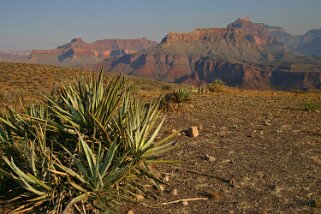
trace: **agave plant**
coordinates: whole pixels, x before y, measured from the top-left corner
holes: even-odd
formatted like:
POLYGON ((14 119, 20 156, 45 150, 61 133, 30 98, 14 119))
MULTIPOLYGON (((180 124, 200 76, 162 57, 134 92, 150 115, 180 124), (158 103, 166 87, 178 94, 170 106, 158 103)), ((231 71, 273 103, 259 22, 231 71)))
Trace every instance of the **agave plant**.
POLYGON ((6 202, 7 204, 15 206, 14 212, 22 213, 40 207, 40 209, 48 208, 54 204, 55 204, 55 211, 62 211, 62 203, 66 194, 61 194, 59 193, 61 179, 58 174, 53 172, 56 172, 54 164, 55 163, 53 158, 54 154, 52 147, 47 145, 46 130, 44 130, 39 126, 36 130, 37 135, 33 141, 29 140, 25 140, 15 141, 11 150, 4 151, 16 154, 16 156, 8 158, 6 153, 2 158, 2 159, 8 166, 1 169, 1 172, 7 176, 11 182, 16 182, 16 187, 13 191, 14 197, 6 202))
POLYGON ((167 95, 167 99, 175 102, 179 104, 183 102, 189 101, 191 98, 191 96, 189 90, 185 89, 179 89, 177 90, 176 90, 170 94, 167 95))
POLYGON ((155 195, 144 188, 142 181, 150 182, 156 185, 163 181, 150 170, 150 164, 172 162, 160 159, 164 153, 174 148, 172 140, 176 133, 156 142, 164 120, 158 110, 159 101, 146 105, 139 104, 130 94, 130 86, 121 75, 111 79, 105 84, 102 73, 97 77, 93 76, 89 78, 82 77, 76 82, 62 85, 60 89, 54 92, 48 97, 44 97, 43 103, 26 108, 23 113, 17 113, 10 109, 8 115, 0 115, 0 152, 2 156, 0 162, 1 172, 15 186, 10 191, 11 199, 7 201, 13 207, 13 211, 20 212, 28 211, 60 213, 66 211, 70 212, 103 211, 110 209, 122 199, 131 200, 135 194, 139 193, 149 196, 155 195))

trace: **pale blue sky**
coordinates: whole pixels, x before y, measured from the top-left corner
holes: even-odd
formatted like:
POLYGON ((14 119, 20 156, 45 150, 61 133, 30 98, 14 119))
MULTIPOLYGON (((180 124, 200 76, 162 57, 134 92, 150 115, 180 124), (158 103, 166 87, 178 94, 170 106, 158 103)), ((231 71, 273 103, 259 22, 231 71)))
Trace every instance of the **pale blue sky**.
POLYGON ((262 22, 282 27, 292 34, 302 34, 313 28, 321 28, 321 0, 160 0, 34 0, 0 0, 0 50, 15 50, 49 48, 53 48, 69 41, 75 37, 81 37, 87 42, 105 38, 139 38, 145 36, 150 39, 160 41, 169 31, 189 31, 198 27, 224 27, 239 17, 248 16, 255 22, 262 22))

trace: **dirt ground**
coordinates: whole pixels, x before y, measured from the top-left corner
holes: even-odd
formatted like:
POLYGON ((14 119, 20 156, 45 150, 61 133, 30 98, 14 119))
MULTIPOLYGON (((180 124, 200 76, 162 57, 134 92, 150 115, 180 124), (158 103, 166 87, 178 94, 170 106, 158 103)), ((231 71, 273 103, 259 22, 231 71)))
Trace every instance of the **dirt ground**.
MULTIPOLYGON (((161 166, 157 168, 169 178, 168 185, 159 195, 157 200, 145 199, 141 202, 147 206, 128 204, 120 208, 120 213, 126 213, 131 209, 135 214, 162 213, 258 213, 321 213, 321 111, 304 111, 303 103, 310 101, 321 104, 321 93, 293 93, 266 91, 255 91, 233 90, 231 92, 194 95, 191 101, 183 104, 173 112, 169 112, 163 128, 163 137, 171 133, 172 129, 185 129, 192 126, 198 126, 200 133, 199 137, 193 138, 182 135, 177 138, 180 143, 180 147, 169 153, 167 159, 182 160, 181 164, 161 166), (188 198, 192 199, 199 198, 208 200, 189 201, 187 206, 180 202, 164 205, 160 204, 188 198), (173 189, 177 189, 177 195, 173 194, 173 189)), ((38 65, 2 64, 0 66, 2 71, 1 88, 0 99, 11 103, 11 92, 20 87, 23 95, 34 96, 35 88, 44 91, 48 91, 54 82, 64 80, 64 71, 51 72, 54 68, 38 68, 39 74, 34 79, 30 79, 28 73, 36 69, 38 65), (30 67, 25 75, 20 75, 13 72, 22 72, 25 65, 30 67), (45 71, 52 73, 54 77, 47 78, 45 71)), ((141 89, 137 91, 138 95, 148 100, 150 96, 156 96, 167 91, 160 91, 162 83, 151 85, 143 81, 137 84, 141 89)))
POLYGON ((321 213, 318 202, 321 197, 321 111, 304 111, 302 103, 309 101, 321 103, 321 94, 298 94, 292 93, 247 91, 236 93, 216 93, 208 95, 194 96, 192 100, 184 104, 176 111, 168 114, 163 135, 168 134, 173 129, 185 129, 192 126, 198 126, 200 133, 199 137, 193 138, 182 135, 177 138, 182 145, 165 157, 169 159, 182 160, 181 164, 171 166, 167 165, 158 168, 169 178, 168 184, 157 200, 146 199, 141 202, 154 208, 150 208, 140 205, 129 204, 121 209, 121 213, 127 213, 129 209, 136 213, 295 213, 321 213), (185 206, 182 202, 165 205, 161 205, 161 203, 190 198, 207 198, 211 199, 190 201, 185 206), (173 192, 177 191, 177 195, 173 192))

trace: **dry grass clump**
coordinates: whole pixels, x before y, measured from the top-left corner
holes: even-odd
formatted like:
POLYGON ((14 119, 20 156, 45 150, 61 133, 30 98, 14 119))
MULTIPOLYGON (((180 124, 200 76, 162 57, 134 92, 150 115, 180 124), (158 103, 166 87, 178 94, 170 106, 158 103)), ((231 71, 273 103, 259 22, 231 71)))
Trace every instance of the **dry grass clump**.
POLYGON ((211 83, 207 85, 208 90, 211 92, 227 92, 228 90, 228 88, 222 80, 217 80, 219 79, 215 80, 211 83))

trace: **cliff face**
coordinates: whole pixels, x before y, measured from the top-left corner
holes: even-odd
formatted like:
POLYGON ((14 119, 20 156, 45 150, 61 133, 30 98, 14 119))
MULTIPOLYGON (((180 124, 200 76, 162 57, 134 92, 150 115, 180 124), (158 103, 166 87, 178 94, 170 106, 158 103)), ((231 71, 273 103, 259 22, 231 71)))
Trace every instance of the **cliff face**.
POLYGON ((292 71, 290 67, 286 66, 275 66, 251 64, 245 63, 241 64, 205 58, 197 58, 190 56, 156 55, 141 54, 143 55, 127 55, 115 61, 108 60, 111 68, 110 72, 120 73, 147 78, 180 83, 187 83, 197 85, 204 83, 210 83, 217 79, 224 81, 227 85, 250 89, 277 89, 284 90, 307 89, 316 89, 321 90, 321 72, 312 70, 303 71, 292 71))
POLYGON ((253 23, 247 18, 239 18, 234 22, 228 25, 227 28, 202 28, 196 29, 189 33, 176 33, 170 32, 162 41, 162 43, 185 42, 216 42, 221 39, 232 40, 236 43, 243 42, 248 42, 260 46, 273 45, 277 45, 280 43, 275 37, 270 34, 270 32, 260 25, 253 23))
POLYGON ((294 51, 299 54, 311 56, 317 56, 321 57, 321 29, 314 29, 309 31, 303 35, 295 36, 292 35, 288 33, 283 29, 279 27, 270 26, 265 24, 258 24, 270 32, 272 36, 274 36, 277 40, 281 42, 285 45, 291 50, 294 51))
POLYGON ((246 64, 220 63, 212 60, 202 59, 196 63, 196 72, 188 77, 188 82, 195 83, 204 81, 209 83, 216 79, 223 80, 228 85, 242 87, 242 88, 257 89, 271 88, 283 90, 306 89, 321 89, 321 72, 317 71, 291 71, 289 67, 283 66, 276 67, 272 66, 262 66, 246 64))
POLYGON ((227 29, 240 29, 244 35, 246 39, 250 41, 255 43, 260 46, 274 45, 278 45, 280 43, 279 42, 275 37, 270 34, 270 32, 263 27, 258 24, 254 23, 252 23, 248 17, 244 18, 240 18, 235 21, 227 26, 227 29))
POLYGON ((219 28, 197 29, 189 33, 180 33, 170 32, 158 45, 151 49, 134 54, 130 54, 120 57, 106 59, 104 62, 106 70, 110 72, 117 72, 149 78, 181 83, 183 82, 194 84, 209 83, 217 79, 221 79, 228 85, 246 88, 268 88, 287 89, 320 88, 321 63, 314 64, 314 59, 300 58, 300 62, 297 62, 298 57, 289 52, 285 46, 270 32, 264 24, 255 24, 246 18, 236 20, 225 28, 219 28), (307 63, 312 63, 312 65, 298 66, 297 64, 302 62, 307 63), (292 63, 296 65, 296 72, 291 68, 292 63))
POLYGON ((0 61, 9 62, 25 62, 28 60, 28 56, 29 58, 31 52, 29 51, 0 51, 0 61))
POLYGON ((86 43, 80 38, 76 38, 67 43, 56 48, 58 49, 50 50, 33 50, 30 57, 29 62, 36 63, 50 64, 61 65, 74 65, 76 66, 80 64, 91 64, 93 65, 105 58, 110 57, 117 57, 122 56, 126 54, 131 54, 154 46, 158 43, 145 39, 147 38, 135 39, 109 39, 99 40, 92 43, 86 43))

